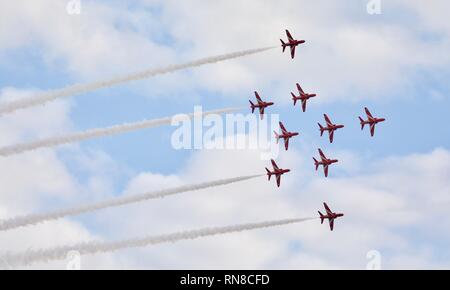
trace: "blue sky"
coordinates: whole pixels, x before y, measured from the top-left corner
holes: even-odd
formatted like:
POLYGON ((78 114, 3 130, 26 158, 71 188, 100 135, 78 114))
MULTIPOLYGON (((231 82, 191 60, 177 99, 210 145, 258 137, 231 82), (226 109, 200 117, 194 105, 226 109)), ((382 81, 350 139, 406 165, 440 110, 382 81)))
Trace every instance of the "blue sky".
MULTIPOLYGON (((278 113, 282 121, 311 138, 322 146, 326 145, 326 138, 318 138, 317 122, 323 123, 322 113, 327 113, 335 120, 346 125, 345 129, 337 134, 339 142, 333 145, 337 149, 357 151, 378 158, 394 155, 405 155, 416 152, 427 152, 437 147, 448 148, 450 136, 442 121, 448 110, 450 100, 445 96, 438 97, 429 94, 434 91, 444 94, 448 91, 448 86, 444 79, 422 72, 416 72, 420 81, 414 84, 410 92, 403 94, 387 92, 389 100, 381 102, 371 100, 359 101, 338 100, 310 109, 306 114, 289 104, 282 104, 268 111, 278 113), (368 106, 374 113, 387 118, 390 126, 381 125, 378 134, 383 137, 373 139, 368 137, 368 133, 359 133, 358 115, 363 116, 363 106, 368 106)), ((194 105, 200 103, 206 108, 212 109, 230 106, 247 106, 247 100, 253 98, 252 91, 243 92, 241 97, 228 102, 223 94, 206 90, 197 90, 189 93, 194 94, 194 99, 180 91, 176 101, 166 97, 162 102, 156 95, 156 101, 147 94, 139 91, 142 87, 141 83, 152 82, 145 80, 84 94, 72 100, 71 118, 77 131, 149 118, 169 116, 178 113, 192 111, 194 105), (108 107, 99 111, 106 101, 110 103, 108 107)), ((175 150, 169 147, 171 130, 167 128, 155 128, 102 139, 92 140, 81 145, 101 149, 132 170, 161 170, 164 174, 176 170, 178 165, 189 156, 189 152, 175 150), (159 156, 166 156, 162 161, 159 156)), ((33 49, 26 48, 18 51, 9 51, 4 55, 1 70, 3 77, 0 83, 1 87, 12 87, 49 89, 61 87, 74 82, 73 77, 43 63, 41 55, 33 49)), ((270 58, 281 57, 277 54, 271 53, 270 58)), ((289 91, 283 97, 289 100, 289 91)), ((291 145, 296 146, 300 142, 295 142, 291 145)))
MULTIPOLYGON (((49 90, 80 82, 89 82, 144 69, 238 50, 278 44, 286 26, 295 35, 307 40, 293 61, 278 49, 243 58, 91 92, 59 101, 53 106, 62 106, 68 113, 56 113, 59 107, 46 106, 39 111, 28 110, 9 116, 0 134, 12 142, 28 140, 40 135, 51 135, 191 112, 196 105, 203 105, 203 110, 246 105, 256 89, 265 98, 277 102, 269 111, 277 113, 288 128, 302 133, 291 145, 292 153, 281 152, 280 161, 299 169, 287 182, 284 196, 273 202, 288 212, 295 212, 287 205, 300 198, 293 194, 300 183, 308 193, 297 212, 319 206, 323 198, 314 194, 331 185, 338 192, 349 189, 348 197, 325 196, 351 211, 356 204, 354 191, 365 187, 377 210, 404 209, 420 203, 422 195, 409 203, 408 193, 394 179, 417 181, 417 191, 432 182, 440 184, 437 200, 445 199, 448 164, 440 165, 441 173, 427 173, 433 163, 449 157, 450 136, 446 121, 450 106, 448 94, 450 28, 441 12, 448 4, 436 0, 425 9, 418 1, 400 1, 382 2, 382 15, 367 15, 364 1, 354 1, 346 5, 319 1, 315 4, 292 1, 249 3, 237 14, 227 2, 202 4, 197 1, 181 4, 170 1, 139 1, 130 6, 124 2, 82 1, 81 15, 66 15, 64 3, 43 2, 40 12, 24 3, 4 4, 4 12, 26 21, 22 28, 5 14, 0 24, 15 31, 0 30, 0 57, 0 86, 4 98, 9 98, 9 90, 28 92, 49 90), (318 147, 344 158, 342 167, 337 166, 330 181, 325 181, 313 171, 312 157, 318 147), (298 81, 305 90, 318 93, 318 98, 311 100, 305 114, 291 104, 290 94, 298 81), (361 132, 357 118, 367 105, 375 116, 387 118, 386 122, 378 125, 375 138, 371 138, 367 129, 361 132), (320 138, 317 122, 323 123, 323 113, 329 114, 333 121, 347 126, 335 134, 336 143, 329 145, 326 137, 320 138), (43 123, 34 136, 21 136, 33 114, 49 116, 49 123, 43 123)), ((3 217, 126 194, 130 191, 171 186, 173 178, 182 183, 214 178, 208 174, 223 167, 226 176, 232 176, 234 166, 251 174, 263 165, 260 160, 249 161, 241 155, 246 152, 205 152, 197 150, 174 150, 169 142, 174 128, 166 126, 82 142, 73 146, 27 153, 25 157, 30 159, 49 158, 48 175, 50 180, 64 175, 69 182, 40 189, 27 207, 18 201, 0 211, 3 217), (213 160, 197 168, 201 160, 213 160), (59 189, 69 193, 57 195, 59 189)), ((422 212, 408 212, 397 225, 387 226, 384 220, 367 220, 372 233, 378 230, 395 245, 387 246, 367 234, 367 240, 349 242, 339 235, 336 239, 346 245, 367 243, 367 248, 356 249, 352 262, 340 263, 340 257, 327 258, 327 250, 313 248, 314 240, 325 235, 309 226, 297 241, 288 234, 285 241, 272 241, 265 236, 246 236, 249 242, 258 241, 261 248, 272 242, 276 249, 295 245, 296 260, 284 263, 269 255, 263 259, 254 254, 244 266, 223 257, 223 266, 270 268, 364 268, 365 257, 358 254, 376 246, 386 256, 392 268, 448 267, 448 263, 430 252, 444 250, 441 244, 419 234, 429 225, 413 223, 422 212), (406 239, 408 253, 398 253, 406 239), (398 236, 393 231, 400 228, 398 236)), ((125 216, 133 216, 151 209, 163 216, 175 213, 181 205, 164 201, 160 206, 150 205, 143 210, 136 204, 127 209, 107 210, 105 214, 91 214, 60 221, 71 237, 60 242, 74 241, 72 236, 94 239, 123 238, 124 228, 130 236, 142 232, 141 222, 127 226, 125 216)), ((189 262, 179 264, 169 255, 171 248, 163 245, 155 262, 150 262, 156 250, 133 250, 88 261, 92 268, 138 268, 211 267, 208 255, 186 256, 189 262)), ((195 212, 195 203, 204 201, 183 197, 178 203, 193 206, 182 222, 169 218, 165 224, 154 226, 156 232, 217 223, 253 221, 232 216, 243 204, 228 208, 225 201, 219 198, 206 202, 205 211, 195 212), (207 220, 210 207, 223 214, 207 220)), ((189 243, 185 246, 175 247, 172 251, 195 250, 200 246, 189 243)), ((210 242, 205 244, 210 251, 220 249, 220 245, 210 242)), ((249 219, 257 217, 261 208, 244 215, 249 219)), ((350 217, 345 231, 359 222, 350 217)), ((246 191, 248 187, 236 185, 232 191, 246 191)), ((17 240, 15 233, 8 234, 7 242, 17 240)), ((13 184, 9 188, 12 193, 21 189, 13 184)), ((258 190, 269 196, 271 188, 258 190)), ((42 241, 43 246, 53 245, 52 241, 42 241)), ((240 252, 230 245, 226 251, 240 252)), ((267 186, 261 180, 256 188, 267 186)), ((5 193, 4 204, 10 201, 5 193)), ((34 236, 31 228, 26 234, 34 236)), ((54 224, 49 222, 48 233, 54 224)))

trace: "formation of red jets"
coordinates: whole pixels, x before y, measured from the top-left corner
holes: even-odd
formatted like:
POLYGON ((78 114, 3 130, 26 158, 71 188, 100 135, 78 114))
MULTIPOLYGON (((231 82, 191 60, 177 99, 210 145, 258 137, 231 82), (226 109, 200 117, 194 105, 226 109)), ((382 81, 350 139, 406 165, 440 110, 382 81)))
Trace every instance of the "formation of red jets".
POLYGON ((277 186, 279 187, 281 183, 281 176, 286 173, 290 172, 290 169, 287 169, 279 168, 276 163, 273 159, 271 159, 272 167, 273 167, 273 171, 270 171, 267 167, 265 168, 267 172, 268 180, 270 181, 272 175, 275 175, 276 179, 277 186))
POLYGON ((285 127, 282 122, 279 122, 280 130, 281 128, 281 133, 277 133, 275 130, 274 132, 277 143, 278 145, 279 139, 284 139, 285 149, 287 152, 289 145, 289 139, 293 137, 297 136, 300 134, 297 132, 291 132, 287 131, 285 127))
POLYGON ((337 218, 344 216, 344 214, 342 213, 336 213, 331 211, 328 205, 325 202, 323 203, 326 213, 325 215, 318 211, 321 220, 321 224, 323 224, 324 220, 324 219, 328 219, 331 232, 334 228, 334 220, 337 218))
POLYGON ((261 97, 259 96, 258 92, 255 91, 254 93, 255 95, 257 104, 255 104, 250 100, 249 100, 252 113, 254 113, 255 109, 258 109, 260 114, 261 119, 263 119, 264 113, 265 108, 266 108, 273 105, 275 103, 271 102, 268 102, 262 101, 261 97))
POLYGON ((293 93, 291 92, 293 102, 295 107, 297 100, 300 100, 302 105, 302 111, 305 112, 306 110, 306 106, 307 100, 309 100, 311 98, 316 97, 316 94, 313 94, 305 93, 299 84, 297 82, 296 86, 299 93, 299 96, 297 96, 293 93))
MULTIPOLYGON (((324 132, 328 132, 329 142, 333 144, 335 131, 345 127, 341 124, 334 124, 328 115, 324 113, 325 125, 318 123, 320 132, 320 136, 323 136, 324 132)), ((305 93, 301 86, 297 83, 298 96, 291 92, 294 107, 299 100, 301 103, 302 111, 306 113, 307 101, 317 96, 315 93, 305 93)), ((367 124, 370 128, 370 133, 373 138, 376 124, 386 121, 384 118, 373 117, 368 108, 364 108, 367 117, 367 121, 358 116, 362 131, 367 124)), ((298 136, 299 132, 292 132, 288 131, 282 122, 279 122, 281 133, 274 131, 277 144, 281 138, 284 140, 285 150, 289 150, 289 140, 293 137, 298 136)), ((324 175, 328 178, 329 166, 339 161, 336 159, 328 159, 319 147, 320 161, 313 157, 315 168, 317 172, 319 166, 323 166, 324 175)), ((280 39, 283 53, 288 46, 290 48, 291 58, 294 59, 296 47, 300 44, 305 43, 305 40, 297 40, 293 38, 290 32, 286 29, 287 43, 280 39)), ((286 173, 290 172, 290 169, 279 168, 275 161, 272 158, 271 162, 273 169, 272 171, 265 167, 269 182, 271 177, 275 175, 277 186, 280 187, 281 183, 281 176, 286 173)), ((253 114, 257 108, 262 120, 267 107, 274 105, 274 102, 264 102, 255 90, 256 104, 250 100, 250 107, 253 114)), ((322 224, 326 218, 329 222, 330 230, 333 231, 335 219, 345 215, 342 213, 336 213, 331 211, 328 205, 324 203, 326 214, 322 214, 319 210, 319 215, 322 224)))
POLYGON ((324 127, 319 123, 318 122, 320 133, 320 135, 323 136, 324 131, 328 131, 329 135, 329 139, 330 143, 333 143, 334 137, 334 132, 339 129, 344 128, 344 125, 341 125, 333 124, 327 114, 324 114, 324 118, 326 123, 326 127, 324 127))
POLYGON ((286 35, 288 39, 288 42, 286 43, 281 39, 280 39, 283 52, 285 51, 286 47, 290 47, 291 57, 293 60, 295 56, 295 50, 298 45, 301 44, 305 43, 305 40, 298 40, 294 39, 288 30, 286 30, 286 35))
POLYGON ((363 120, 360 116, 359 118, 361 126, 361 130, 363 130, 366 124, 370 126, 370 132, 372 137, 374 136, 375 130, 375 125, 381 122, 385 122, 385 118, 379 118, 373 117, 368 108, 366 106, 365 111, 368 119, 367 121, 363 120))
POLYGON ((328 177, 328 171, 329 165, 334 164, 332 163, 336 163, 339 161, 336 159, 328 159, 324 154, 321 149, 318 149, 319 154, 321 159, 321 161, 319 161, 313 157, 313 158, 315 165, 316 171, 317 171, 319 166, 322 165, 324 170, 324 173, 325 177, 328 177))

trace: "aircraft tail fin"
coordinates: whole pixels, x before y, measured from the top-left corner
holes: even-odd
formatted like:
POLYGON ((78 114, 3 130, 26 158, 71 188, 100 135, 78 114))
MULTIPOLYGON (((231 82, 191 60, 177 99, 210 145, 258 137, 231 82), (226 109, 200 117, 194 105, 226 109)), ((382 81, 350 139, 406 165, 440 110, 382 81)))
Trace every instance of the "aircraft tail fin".
POLYGON ((291 92, 293 103, 294 101, 294 107, 296 105, 297 99, 295 95, 293 95, 295 94, 291 92))
POLYGON ((315 164, 315 168, 317 172, 319 166, 319 162, 317 161, 318 160, 313 157, 314 162, 315 164))
POLYGON ((364 120, 360 117, 358 117, 360 121, 361 126, 361 130, 363 130, 365 125, 364 120))
POLYGON ((320 132, 321 136, 323 136, 324 130, 325 128, 319 123, 318 122, 319 129, 320 127, 320 132))
POLYGON ((268 168, 265 168, 267 172, 268 180, 270 181, 272 174, 268 168))
POLYGON ((323 214, 319 211, 318 212, 320 216, 321 222, 321 224, 323 224, 325 218, 323 214))
POLYGON ((282 51, 284 52, 286 48, 286 43, 281 39, 280 39, 282 46, 282 51))
POLYGON ((254 103, 250 100, 249 99, 250 106, 251 104, 252 113, 254 113, 255 107, 254 103))

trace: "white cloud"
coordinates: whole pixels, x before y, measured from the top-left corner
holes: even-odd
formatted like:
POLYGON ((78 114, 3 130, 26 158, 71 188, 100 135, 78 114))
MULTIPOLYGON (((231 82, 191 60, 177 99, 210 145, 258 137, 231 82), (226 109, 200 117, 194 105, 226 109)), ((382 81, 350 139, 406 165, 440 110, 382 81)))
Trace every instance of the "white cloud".
MULTIPOLYGON (((203 227, 273 219, 296 216, 315 216, 318 209, 322 210, 322 201, 327 201, 334 210, 345 212, 345 216, 336 222, 336 230, 330 234, 327 225, 320 225, 317 220, 301 224, 260 231, 235 234, 138 249, 125 250, 114 255, 129 257, 127 267, 138 268, 286 268, 366 268, 366 253, 374 248, 382 253, 382 268, 432 268, 449 267, 428 252, 436 246, 434 237, 446 241, 450 238, 448 234, 438 230, 435 220, 446 212, 445 207, 430 207, 427 201, 441 198, 449 192, 448 171, 450 162, 440 162, 450 158, 450 152, 438 148, 431 153, 386 159, 368 167, 361 173, 356 169, 348 169, 347 177, 325 179, 301 173, 314 170, 306 162, 295 165, 294 160, 303 160, 297 153, 290 153, 278 162, 294 169, 295 174, 287 175, 280 190, 263 178, 238 184, 185 194, 156 201, 106 211, 98 221, 108 234, 108 239, 118 239, 131 236, 140 236, 151 233, 158 234, 203 227)), ((178 177, 172 176, 165 178, 158 174, 141 174, 129 183, 133 192, 143 192, 154 187, 168 187, 175 183, 190 183, 197 179, 208 180, 224 176, 254 173, 265 165, 250 151, 202 151, 196 153, 178 177)), ((444 248, 442 255, 449 255, 444 248)))
POLYGON ((145 64, 149 65, 148 56, 158 55, 158 57, 151 57, 152 64, 156 65, 167 62, 171 56, 170 50, 161 45, 148 40, 143 36, 128 29, 120 27, 119 23, 139 17, 126 12, 126 9, 116 8, 88 1, 82 1, 83 9, 81 15, 69 15, 66 11, 66 1, 59 1, 45 0, 40 2, 18 1, 11 3, 3 3, 0 13, 0 37, 1 43, 0 52, 5 50, 31 46, 35 48, 39 47, 44 53, 42 57, 50 64, 56 62, 66 64, 65 70, 78 76, 111 76, 114 72, 140 68, 145 64))
POLYGON ((287 55, 281 55, 281 49, 259 55, 201 68, 190 73, 180 73, 157 78, 148 82, 142 82, 150 95, 168 96, 181 91, 192 91, 198 88, 217 91, 227 96, 240 97, 258 88, 278 100, 288 101, 288 93, 296 82, 300 82, 318 93, 322 100, 333 100, 340 98, 351 100, 388 98, 395 91, 411 91, 415 86, 417 69, 431 71, 436 68, 445 70, 450 60, 447 53, 450 47, 447 22, 445 13, 433 13, 437 10, 446 11, 446 3, 442 2, 424 7, 419 1, 384 3, 384 14, 401 14, 394 18, 386 16, 371 16, 367 14, 365 4, 357 1, 352 5, 343 5, 338 1, 244 1, 236 11, 234 1, 216 1, 207 3, 193 0, 189 1, 140 1, 149 9, 137 9, 118 3, 116 7, 84 1, 82 14, 76 16, 67 14, 64 1, 48 1, 37 3, 25 1, 4 4, 0 13, 0 51, 38 44, 41 48, 48 63, 65 63, 67 71, 84 80, 101 78, 165 64, 237 50, 273 44, 277 46, 287 27, 297 36, 306 39, 307 43, 298 50, 298 58, 292 62, 287 55), (427 41, 422 34, 431 34, 444 31, 439 41, 427 41), (413 24, 422 29, 411 29, 407 17, 418 14, 418 20, 413 24))
MULTIPOLYGON (((284 28, 289 28, 296 36, 306 39, 307 43, 298 49, 297 60, 291 61, 287 55, 282 55, 279 51, 228 63, 225 70, 220 66, 202 68, 194 73, 208 88, 215 89, 227 94, 241 95, 243 91, 250 91, 256 87, 262 88, 277 99, 290 99, 285 96, 296 81, 304 83, 318 92, 322 100, 335 99, 341 97, 348 99, 383 98, 390 90, 403 90, 402 86, 413 87, 413 75, 416 69, 428 69, 448 63, 449 59, 445 53, 449 47, 448 40, 440 43, 428 43, 423 41, 419 32, 411 30, 409 26, 404 24, 403 17, 397 17, 398 21, 382 18, 381 22, 365 13, 365 5, 357 2, 352 5, 343 5, 338 1, 279 1, 275 2, 261 1, 246 1, 240 4, 237 12, 233 1, 217 1, 209 3, 194 1, 166 1, 162 8, 167 27, 176 38, 183 42, 192 44, 195 54, 206 54, 218 51, 238 49, 244 46, 260 46, 269 43, 278 44, 278 38, 283 37, 284 28), (273 79, 280 80, 274 85, 273 79)), ((402 13, 415 13, 420 7, 404 4, 402 13)), ((386 14, 391 5, 386 4, 386 14)), ((446 17, 437 15, 443 21, 446 17)))
MULTIPOLYGON (((72 147, 70 150, 74 159, 83 160, 89 158, 90 169, 86 169, 80 166, 82 172, 89 173, 89 180, 85 183, 78 180, 70 171, 55 150, 47 149, 8 158, 0 158, 0 218, 8 218, 19 215, 45 211, 75 201, 90 200, 105 193, 106 189, 111 194, 110 179, 114 175, 110 173, 108 180, 102 179, 101 173, 107 170, 111 173, 114 167, 111 161, 103 154, 87 153, 72 147), (95 168, 95 163, 100 164, 95 168)), ((71 124, 68 114, 70 107, 68 103, 59 101, 44 106, 2 117, 0 124, 0 139, 2 145, 10 144, 44 136, 57 134, 61 131, 70 130, 71 124)), ((41 247, 45 247, 90 240, 98 237, 80 224, 69 220, 61 220, 43 224, 36 227, 23 228, 0 233, 0 248, 2 252, 31 250, 41 247)), ((14 99, 30 95, 32 92, 10 88, 2 90, 0 96, 1 100, 14 99)), ((108 254, 95 259, 95 266, 100 264, 104 267, 119 267, 108 254)), ((35 265, 36 268, 49 268, 64 269, 66 261, 44 265, 35 265)), ((89 264, 89 257, 85 262, 89 264)))
MULTIPOLYGON (((82 257, 83 268, 262 268, 365 268, 367 251, 374 249, 381 251, 384 268, 431 268, 448 267, 429 251, 438 246, 435 241, 449 240, 449 236, 441 231, 441 227, 449 226, 445 217, 449 191, 450 153, 444 149, 437 149, 431 153, 389 158, 368 166, 365 159, 349 152, 329 151, 332 155, 357 165, 347 166, 335 165, 340 177, 326 179, 314 172, 308 152, 314 152, 315 148, 305 148, 301 151, 291 150, 282 154, 278 162, 282 166, 294 170, 283 178, 282 187, 278 190, 273 181, 268 183, 265 177, 236 184, 103 211, 89 215, 88 225, 98 230, 93 234, 76 222, 77 217, 3 233, 2 248, 15 251, 31 248, 46 247, 95 239, 112 240, 144 235, 165 233, 196 228, 299 216, 314 216, 325 200, 336 210, 344 212, 346 216, 336 222, 336 232, 330 233, 326 224, 321 226, 317 220, 301 224, 259 231, 227 235, 138 249, 130 249, 111 254, 82 257), (14 243, 19 238, 23 243, 14 243)), ((58 158, 53 150, 34 152, 2 160, 0 167, 2 189, 2 217, 8 217, 20 213, 41 211, 53 204, 71 204, 76 201, 110 197, 113 193, 107 193, 112 181, 101 173, 114 174, 115 163, 103 154, 89 153, 72 149, 79 166, 93 178, 98 175, 105 186, 97 187, 90 182, 81 185, 58 158)), ((255 150, 205 150, 194 153, 178 173, 166 176, 159 173, 140 172, 129 183, 123 194, 139 193, 158 188, 233 176, 260 173, 269 162, 260 160, 260 152, 255 150)), ((40 264, 33 266, 39 268, 62 268, 65 262, 40 264)), ((40 126, 47 129, 52 125, 43 121, 40 126)), ((51 123, 59 121, 57 117, 48 119, 51 123)), ((22 112, 20 118, 27 118, 26 112, 22 112)), ((68 117, 61 114, 62 121, 68 117)), ((21 139, 13 135, 12 140, 21 139)))
MULTIPOLYGON (((70 16, 65 12, 65 1, 16 1, 3 3, 0 12, 0 54, 26 47, 39 47, 47 64, 65 63, 63 70, 85 80, 208 55, 276 43, 285 28, 308 41, 299 51, 295 61, 277 51, 156 79, 150 82, 149 92, 172 94, 176 91, 204 88, 239 97, 258 88, 278 99, 288 100, 287 93, 298 80, 327 101, 351 94, 351 99, 378 98, 389 89, 402 90, 416 80, 408 74, 415 69, 444 68, 448 66, 449 30, 445 2, 439 1, 439 13, 417 1, 399 2, 399 6, 418 15, 417 29, 413 30, 400 19, 380 23, 362 14, 366 6, 346 7, 337 2, 285 1, 272 2, 247 1, 237 10, 231 1, 200 2, 196 1, 142 1, 162 6, 157 16, 125 7, 115 8, 85 0, 82 15, 70 16), (442 33, 438 42, 423 41, 422 32, 431 33, 435 31, 442 33), (164 42, 174 43, 176 47, 165 46, 164 42)), ((83 258, 86 268, 142 267, 147 268, 365 268, 367 250, 377 249, 383 254, 384 267, 399 268, 447 267, 432 252, 438 247, 443 255, 450 255, 435 241, 448 241, 449 235, 441 229, 450 227, 446 214, 448 205, 450 153, 443 148, 430 153, 390 158, 368 166, 360 156, 346 152, 329 152, 347 163, 335 165, 342 175, 326 180, 313 171, 310 156, 292 150, 282 155, 279 164, 295 169, 283 179, 283 187, 278 189, 263 178, 229 186, 101 212, 90 217, 85 228, 73 219, 58 221, 2 234, 0 248, 12 250, 50 246, 100 238, 88 230, 90 224, 101 230, 102 239, 119 239, 151 232, 155 234, 205 226, 220 225, 300 215, 314 215, 325 199, 334 207, 347 215, 336 223, 336 232, 330 233, 316 221, 293 226, 124 251, 109 255, 98 255, 83 258)), ((119 170, 112 159, 100 152, 85 152, 75 146, 70 148, 76 163, 89 177, 85 183, 77 179, 53 150, 44 150, 0 160, 0 215, 4 217, 43 210, 51 206, 112 196, 114 178, 119 170)), ((262 171, 267 162, 260 161, 260 152, 236 151, 203 151, 194 154, 184 168, 168 176, 157 173, 140 173, 129 183, 124 195, 161 187, 262 171)), ((71 130, 73 126, 69 117, 70 103, 55 102, 46 106, 2 117, 0 125, 0 141, 2 145, 71 130)), ((2 90, 0 100, 6 100, 29 96, 32 92, 9 88, 2 90)), ((61 268, 61 262, 37 267, 61 268)))
MULTIPOLYGON (((3 116, 0 125, 0 130, 2 137, 0 142, 1 146, 27 140, 33 138, 39 138, 56 134, 62 131, 71 129, 72 125, 71 121, 68 116, 70 109, 70 104, 66 102, 57 101, 50 104, 34 108, 26 112, 17 112, 11 115, 7 115, 3 116)), ((0 101, 5 102, 31 97, 37 91, 29 90, 24 90, 8 87, 0 90, 0 101)))

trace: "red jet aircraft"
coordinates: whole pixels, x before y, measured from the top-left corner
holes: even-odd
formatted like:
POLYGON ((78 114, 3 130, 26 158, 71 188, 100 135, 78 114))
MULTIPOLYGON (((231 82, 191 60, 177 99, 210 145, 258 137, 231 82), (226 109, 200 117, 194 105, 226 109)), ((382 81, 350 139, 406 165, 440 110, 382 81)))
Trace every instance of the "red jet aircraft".
POLYGON ((336 163, 339 161, 336 159, 328 159, 324 154, 321 149, 318 149, 320 155, 321 161, 319 161, 313 157, 313 159, 315 164, 316 172, 318 169, 319 165, 322 165, 324 170, 325 177, 328 177, 328 169, 329 165, 334 164, 332 163, 336 163))
POLYGON ((283 174, 290 172, 290 169, 285 169, 279 168, 273 159, 271 159, 272 167, 273 165, 273 169, 272 173, 268 168, 265 168, 267 172, 268 180, 270 181, 272 175, 274 175, 276 176, 277 186, 280 187, 281 177, 283 174))
POLYGON ((274 104, 273 102, 266 102, 262 101, 262 100, 257 92, 256 91, 254 92, 257 100, 257 104, 255 104, 250 100, 249 99, 251 110, 252 108, 252 113, 254 113, 255 109, 258 108, 260 113, 261 119, 263 119, 264 112, 265 108, 274 104))
POLYGON ((285 127, 282 122, 279 122, 280 130, 281 128, 281 133, 279 134, 275 131, 274 131, 277 144, 278 144, 279 140, 280 139, 284 139, 285 149, 286 150, 288 150, 289 144, 289 139, 295 136, 299 135, 299 133, 297 132, 291 132, 287 131, 285 127))
POLYGON ((332 123, 329 117, 325 114, 324 113, 324 118, 328 126, 324 127, 319 123, 318 124, 320 128, 320 132, 321 136, 323 135, 324 131, 328 131, 329 133, 329 137, 330 143, 333 143, 334 135, 334 131, 341 128, 344 128, 344 125, 337 125, 332 123))
POLYGON ((326 211, 326 215, 323 215, 319 210, 318 212, 320 216, 321 222, 322 225, 324 221, 324 219, 328 219, 329 221, 330 230, 333 231, 334 225, 334 220, 337 218, 344 216, 344 214, 342 213, 333 213, 325 202, 323 204, 326 211))
POLYGON ((375 130, 375 126, 377 123, 384 122, 385 120, 385 118, 379 118, 373 117, 367 107, 365 107, 365 111, 368 119, 366 122, 363 118, 359 117, 360 122, 361 126, 361 130, 363 130, 366 124, 370 126, 370 132, 372 137, 374 136, 375 130))
POLYGON ((294 107, 296 104, 297 100, 301 100, 303 113, 304 112, 306 111, 306 106, 307 100, 313 97, 316 97, 316 94, 313 94, 305 93, 299 84, 298 83, 296 84, 299 94, 299 96, 297 96, 293 93, 291 91, 292 99, 294 102, 294 107))
POLYGON ((294 39, 288 30, 286 30, 286 34, 288 39, 288 43, 285 43, 281 38, 280 40, 282 44, 282 51, 284 52, 286 48, 286 47, 290 47, 291 55, 292 60, 295 56, 295 49, 297 45, 305 43, 305 40, 298 40, 294 39))

